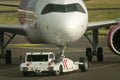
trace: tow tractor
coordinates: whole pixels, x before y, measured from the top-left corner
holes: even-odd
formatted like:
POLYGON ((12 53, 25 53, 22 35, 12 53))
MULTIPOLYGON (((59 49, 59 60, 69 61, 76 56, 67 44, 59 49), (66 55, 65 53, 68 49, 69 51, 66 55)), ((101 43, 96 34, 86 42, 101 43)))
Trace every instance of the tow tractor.
POLYGON ((70 59, 65 57, 64 55, 60 54, 55 57, 55 54, 52 52, 28 52, 30 53, 26 53, 25 58, 25 62, 21 63, 20 66, 20 71, 22 72, 24 76, 29 76, 34 73, 35 74, 39 74, 48 73, 56 76, 66 72, 69 72, 77 70, 81 70, 82 72, 86 72, 88 70, 89 66, 89 64, 87 58, 83 57, 82 58, 81 56, 79 60, 74 62, 74 61, 70 59))

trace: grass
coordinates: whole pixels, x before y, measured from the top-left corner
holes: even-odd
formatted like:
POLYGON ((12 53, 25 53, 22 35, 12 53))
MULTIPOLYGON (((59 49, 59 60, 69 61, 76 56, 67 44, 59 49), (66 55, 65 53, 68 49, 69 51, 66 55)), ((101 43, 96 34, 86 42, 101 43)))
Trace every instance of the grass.
MULTIPOLYGON (((105 11, 88 11, 89 13, 89 21, 95 21, 108 20, 120 18, 120 10, 116 11, 118 10, 114 11, 113 9, 113 11, 109 11, 109 9, 107 12, 107 10, 105 11)), ((88 9, 89 8, 120 8, 120 0, 89 0, 85 2, 85 3, 88 9)))
MULTIPOLYGON (((20 1, 18 0, 0 0, 0 3, 3 4, 15 4, 19 5, 20 1)), ((0 5, 0 10, 17 10, 18 8, 13 7, 1 6, 0 5)))
MULTIPOLYGON (((115 10, 111 11, 107 10, 105 11, 88 11, 89 15, 89 21, 96 21, 107 20, 111 20, 120 18, 120 10, 116 11, 118 10, 115 10)), ((120 8, 120 0, 87 0, 85 3, 88 9, 89 8, 120 8)), ((107 34, 109 30, 104 29, 100 29, 99 32, 99 34, 104 35, 106 35, 107 34)))
POLYGON ((19 21, 17 17, 19 16, 16 14, 0 14, 0 24, 19 24, 19 21))
POLYGON ((109 8, 120 8, 120 0, 89 0, 85 2, 86 6, 90 8, 95 8, 99 7, 104 8, 104 7, 109 8))
POLYGON ((120 18, 120 11, 89 11, 89 21, 95 21, 108 20, 116 19, 120 18))
POLYGON ((14 8, 16 7, 12 8, 14 7, 8 7, 0 6, 0 11, 12 10, 18 10, 18 8, 14 8))
MULTIPOLYGON (((7 14, 1 13, 0 16, 0 24, 19 24, 18 15, 19 14, 7 14)), ((19 4, 20 0, 0 0, 0 3, 4 4, 2 3, 7 4, 19 4)), ((12 10, 16 10, 17 12, 18 8, 12 7, 0 6, 0 11, 5 11, 9 10, 7 11, 12 10)))

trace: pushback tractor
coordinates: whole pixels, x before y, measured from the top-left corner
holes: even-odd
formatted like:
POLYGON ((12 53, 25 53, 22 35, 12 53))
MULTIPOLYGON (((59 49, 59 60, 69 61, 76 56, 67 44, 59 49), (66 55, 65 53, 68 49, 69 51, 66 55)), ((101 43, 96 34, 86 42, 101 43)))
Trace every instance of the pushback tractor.
POLYGON ((29 76, 33 74, 37 74, 35 75, 42 74, 50 74, 56 76, 57 76, 64 73, 73 71, 80 70, 83 72, 86 72, 88 70, 89 66, 89 64, 87 58, 81 57, 80 58, 80 59, 74 62, 74 61, 70 59, 65 57, 66 56, 58 55, 55 57, 55 54, 52 52, 28 52, 30 53, 26 53, 25 57, 25 61, 24 62, 20 64, 20 70, 23 74, 25 76, 29 76))

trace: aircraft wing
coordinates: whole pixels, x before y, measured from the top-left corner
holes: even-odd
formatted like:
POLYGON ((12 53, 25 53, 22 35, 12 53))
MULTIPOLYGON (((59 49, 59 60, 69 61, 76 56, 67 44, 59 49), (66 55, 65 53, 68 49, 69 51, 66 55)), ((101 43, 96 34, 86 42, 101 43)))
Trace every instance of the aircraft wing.
POLYGON ((98 28, 103 28, 111 26, 109 25, 114 25, 120 23, 120 19, 115 19, 117 20, 112 20, 102 21, 90 22, 88 24, 87 30, 97 29, 98 28))
POLYGON ((23 35, 27 35, 26 34, 24 30, 24 25, 19 25, 7 24, 0 24, 0 32, 5 32, 17 34, 23 35))

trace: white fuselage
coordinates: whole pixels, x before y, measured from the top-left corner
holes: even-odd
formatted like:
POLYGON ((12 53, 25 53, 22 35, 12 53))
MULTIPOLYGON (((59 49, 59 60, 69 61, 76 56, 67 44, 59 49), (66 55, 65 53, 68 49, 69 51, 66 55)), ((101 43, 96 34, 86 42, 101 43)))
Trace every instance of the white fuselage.
MULTIPOLYGON (((25 30, 27 34, 28 38, 31 42, 38 43, 46 42, 49 43, 57 45, 67 45, 76 41, 82 37, 86 30, 88 22, 88 15, 87 10, 82 0, 39 0, 36 5, 34 11, 36 17, 35 19, 31 21, 27 21, 27 23, 25 25, 25 30), (61 13, 58 9, 58 11, 53 11, 43 12, 43 11, 48 4, 48 7, 53 6, 53 5, 57 7, 61 7, 66 5, 65 10, 68 6, 69 9, 71 6, 70 4, 78 4, 83 8, 85 12, 75 11, 74 10, 72 11, 65 12, 61 11, 61 13)), ((50 9, 53 10, 55 9, 50 9)))

